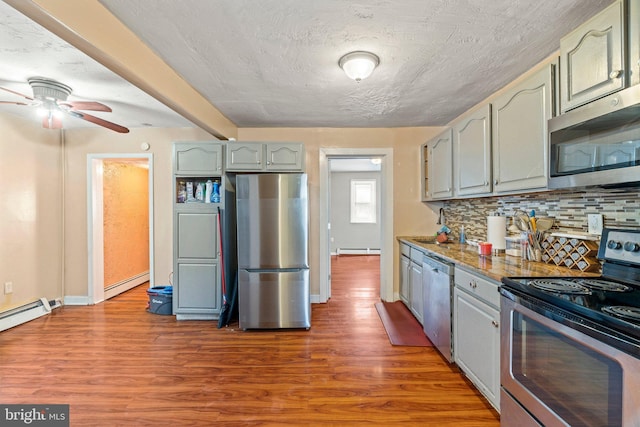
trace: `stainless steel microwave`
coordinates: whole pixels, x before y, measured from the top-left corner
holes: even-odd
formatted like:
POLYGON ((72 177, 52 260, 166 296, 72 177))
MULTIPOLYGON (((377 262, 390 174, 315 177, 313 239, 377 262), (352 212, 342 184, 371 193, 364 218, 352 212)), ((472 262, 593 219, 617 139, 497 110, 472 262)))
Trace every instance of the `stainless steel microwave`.
POLYGON ((548 121, 549 135, 549 188, 566 188, 596 186, 609 187, 632 185, 640 185, 640 84, 610 95, 553 118, 548 121))

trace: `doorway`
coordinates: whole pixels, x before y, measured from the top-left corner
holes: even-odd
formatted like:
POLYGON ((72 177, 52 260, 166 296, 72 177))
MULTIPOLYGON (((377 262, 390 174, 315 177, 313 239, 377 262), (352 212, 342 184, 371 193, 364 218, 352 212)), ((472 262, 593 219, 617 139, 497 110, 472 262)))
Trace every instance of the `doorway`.
POLYGON ((393 282, 393 177, 393 150, 389 148, 339 149, 325 149, 321 148, 319 157, 320 167, 320 285, 319 302, 327 302, 331 295, 331 235, 330 160, 335 159, 380 159, 380 207, 380 299, 387 301, 394 301, 393 282))
POLYGON ((146 282, 154 283, 152 266, 153 262, 153 160, 152 154, 89 154, 88 159, 87 214, 89 255, 88 260, 88 297, 90 304, 96 304, 146 282))

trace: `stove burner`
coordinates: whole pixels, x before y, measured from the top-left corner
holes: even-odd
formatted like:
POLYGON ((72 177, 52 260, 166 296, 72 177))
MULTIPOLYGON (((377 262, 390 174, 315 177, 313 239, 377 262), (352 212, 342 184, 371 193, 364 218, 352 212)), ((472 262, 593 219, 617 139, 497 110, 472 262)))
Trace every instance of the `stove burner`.
POLYGON ((578 283, 590 289, 602 291, 617 292, 628 292, 632 290, 632 288, 628 286, 614 282, 604 280, 594 279, 582 279, 578 281, 578 283))
POLYGON ((636 322, 640 322, 640 308, 625 306, 607 306, 602 308, 602 311, 608 314, 627 320, 635 321, 636 322))
POLYGON ((540 280, 533 280, 528 284, 538 289, 549 292, 565 294, 577 294, 588 295, 592 292, 586 287, 574 282, 566 280, 558 279, 548 280, 542 279, 540 280))

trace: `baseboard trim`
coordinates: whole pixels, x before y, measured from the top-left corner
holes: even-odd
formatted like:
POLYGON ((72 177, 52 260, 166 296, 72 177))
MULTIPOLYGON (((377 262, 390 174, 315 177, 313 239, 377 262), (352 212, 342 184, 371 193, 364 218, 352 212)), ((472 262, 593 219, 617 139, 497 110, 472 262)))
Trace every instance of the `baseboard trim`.
POLYGON ((90 298, 87 296, 65 296, 63 302, 64 300, 64 305, 92 305, 90 298))
POLYGON ((0 331, 3 331, 38 318, 51 312, 51 306, 46 298, 41 298, 38 300, 7 311, 0 314, 0 331))

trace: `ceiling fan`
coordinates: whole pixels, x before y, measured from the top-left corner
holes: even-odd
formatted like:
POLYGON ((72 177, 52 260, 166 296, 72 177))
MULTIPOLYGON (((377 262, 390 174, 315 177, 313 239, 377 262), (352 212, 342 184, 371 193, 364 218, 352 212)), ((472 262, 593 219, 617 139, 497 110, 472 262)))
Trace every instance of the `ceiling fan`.
POLYGON ((101 103, 93 101, 66 101, 72 90, 70 87, 54 80, 40 77, 28 78, 28 82, 32 88, 33 92, 33 97, 28 96, 0 86, 0 89, 21 97, 31 102, 30 103, 7 101, 0 101, 0 104, 9 104, 33 106, 37 107, 39 114, 43 116, 42 124, 44 128, 55 129, 62 129, 62 118, 64 114, 96 124, 120 133, 128 133, 130 129, 86 113, 80 110, 107 112, 112 112, 111 108, 101 103))

